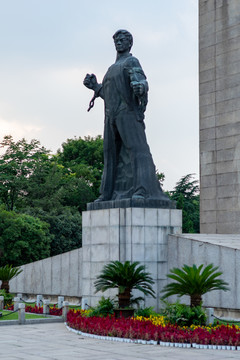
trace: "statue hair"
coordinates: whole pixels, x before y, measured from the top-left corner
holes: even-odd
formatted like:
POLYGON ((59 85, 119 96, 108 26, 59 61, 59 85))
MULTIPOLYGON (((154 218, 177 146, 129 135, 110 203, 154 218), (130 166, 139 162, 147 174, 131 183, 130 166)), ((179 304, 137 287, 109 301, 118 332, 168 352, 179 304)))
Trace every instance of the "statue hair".
POLYGON ((114 35, 113 36, 114 41, 117 37, 117 36, 121 34, 125 36, 129 41, 130 45, 130 50, 133 44, 133 37, 131 33, 126 30, 121 29, 117 31, 116 31, 114 35))

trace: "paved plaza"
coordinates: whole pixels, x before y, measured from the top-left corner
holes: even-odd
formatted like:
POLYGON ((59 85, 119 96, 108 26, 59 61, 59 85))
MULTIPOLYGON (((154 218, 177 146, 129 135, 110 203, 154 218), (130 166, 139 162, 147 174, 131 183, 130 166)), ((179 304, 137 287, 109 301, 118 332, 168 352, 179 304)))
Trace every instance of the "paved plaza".
POLYGON ((52 323, 48 324, 0 326, 0 360, 38 360, 42 359, 57 360, 70 360, 74 359, 89 360, 153 360, 157 359, 180 360, 213 360, 240 359, 240 351, 214 350, 185 349, 160 347, 162 346, 132 344, 91 339, 78 335, 67 330, 63 323, 52 323))

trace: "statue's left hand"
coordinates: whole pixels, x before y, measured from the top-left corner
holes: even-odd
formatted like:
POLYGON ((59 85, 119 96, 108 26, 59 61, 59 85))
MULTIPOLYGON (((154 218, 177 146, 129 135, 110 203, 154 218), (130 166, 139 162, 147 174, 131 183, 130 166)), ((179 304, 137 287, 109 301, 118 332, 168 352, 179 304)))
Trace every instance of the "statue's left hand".
POLYGON ((140 96, 143 95, 144 91, 145 91, 144 84, 140 83, 142 82, 133 81, 132 80, 131 85, 133 89, 133 91, 136 96, 140 96))

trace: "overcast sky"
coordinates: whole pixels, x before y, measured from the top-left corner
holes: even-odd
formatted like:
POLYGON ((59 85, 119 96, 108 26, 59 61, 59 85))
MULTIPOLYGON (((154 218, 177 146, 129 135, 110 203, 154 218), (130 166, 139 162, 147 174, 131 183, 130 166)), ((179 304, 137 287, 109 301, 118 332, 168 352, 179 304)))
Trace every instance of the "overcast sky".
POLYGON ((157 170, 165 173, 164 190, 171 190, 182 176, 191 173, 196 173, 198 178, 199 163, 198 154, 198 0, 123 0, 116 2, 112 0, 0 0, 0 138, 10 133, 17 140, 23 137, 29 140, 35 138, 54 153, 67 138, 103 134, 103 101, 97 98, 93 109, 87 114, 88 105, 93 93, 82 85, 83 79, 86 73, 95 73, 100 83, 108 68, 115 60, 115 52, 112 36, 119 28, 130 30, 135 40, 131 53, 138 58, 148 79, 149 85, 149 101, 145 117, 147 138, 157 170))

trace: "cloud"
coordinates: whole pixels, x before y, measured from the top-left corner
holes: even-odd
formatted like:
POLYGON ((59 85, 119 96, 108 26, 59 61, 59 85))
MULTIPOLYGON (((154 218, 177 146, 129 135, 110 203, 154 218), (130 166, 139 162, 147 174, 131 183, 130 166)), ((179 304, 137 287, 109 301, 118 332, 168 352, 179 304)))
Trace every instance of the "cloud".
MULTIPOLYGON (((34 138, 38 138, 38 136, 42 129, 40 126, 38 126, 27 123, 20 122, 15 120, 11 121, 1 118, 0 119, 0 141, 2 141, 3 137, 7 135, 12 135, 13 139, 16 141, 22 139, 23 137, 27 139, 28 140, 30 140, 34 138)), ((0 153, 3 152, 0 148, 0 153)))

